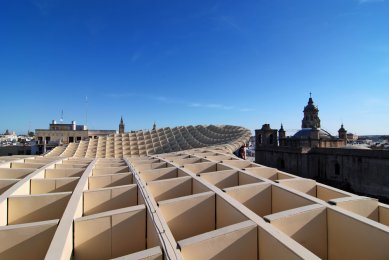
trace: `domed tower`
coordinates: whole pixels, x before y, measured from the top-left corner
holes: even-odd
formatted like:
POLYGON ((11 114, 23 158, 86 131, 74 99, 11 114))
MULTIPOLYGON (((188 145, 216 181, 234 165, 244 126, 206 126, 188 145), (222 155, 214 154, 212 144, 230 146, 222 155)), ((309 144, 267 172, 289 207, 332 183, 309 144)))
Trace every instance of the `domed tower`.
POLYGON ((316 105, 315 106, 310 92, 310 97, 307 106, 304 107, 304 117, 302 121, 302 128, 320 128, 320 120, 318 114, 319 111, 316 105))
POLYGON ((347 131, 344 127, 342 123, 341 126, 341 127, 338 131, 339 139, 347 140, 347 131))
POLYGON ((122 116, 119 124, 119 134, 123 134, 125 130, 125 125, 123 121, 123 120, 122 116))

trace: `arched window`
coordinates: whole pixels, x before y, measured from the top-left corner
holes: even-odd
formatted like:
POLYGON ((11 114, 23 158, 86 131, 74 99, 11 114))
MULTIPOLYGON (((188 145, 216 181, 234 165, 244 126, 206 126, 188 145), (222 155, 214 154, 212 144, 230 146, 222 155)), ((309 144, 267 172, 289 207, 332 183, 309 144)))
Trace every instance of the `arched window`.
POLYGON ((335 164, 335 175, 340 175, 340 165, 337 161, 335 164))

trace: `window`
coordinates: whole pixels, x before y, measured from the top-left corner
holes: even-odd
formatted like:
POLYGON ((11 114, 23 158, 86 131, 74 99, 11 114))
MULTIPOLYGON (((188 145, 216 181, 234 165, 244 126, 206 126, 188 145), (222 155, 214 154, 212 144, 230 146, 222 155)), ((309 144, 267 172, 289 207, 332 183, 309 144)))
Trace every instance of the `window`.
POLYGON ((338 162, 336 162, 335 165, 335 175, 340 175, 340 166, 338 162))
POLYGON ((74 137, 69 137, 68 141, 69 139, 69 143, 74 142, 74 137))
POLYGON ((260 133, 257 137, 257 144, 260 145, 262 144, 262 136, 260 133))
POLYGON ((272 134, 270 134, 269 139, 269 144, 273 144, 274 142, 274 135, 272 134))

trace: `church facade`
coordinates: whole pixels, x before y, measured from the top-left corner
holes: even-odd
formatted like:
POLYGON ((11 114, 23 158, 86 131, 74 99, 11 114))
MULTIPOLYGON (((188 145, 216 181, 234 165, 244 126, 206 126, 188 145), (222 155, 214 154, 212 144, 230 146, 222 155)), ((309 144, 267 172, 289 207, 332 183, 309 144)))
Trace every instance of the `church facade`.
POLYGON ((303 148, 307 149, 312 148, 336 148, 345 147, 347 143, 347 132, 342 125, 338 132, 338 137, 333 136, 328 132, 321 128, 321 121, 319 117, 319 111, 311 96, 309 97, 308 103, 304 108, 304 116, 302 120, 302 125, 300 130, 292 136, 287 136, 282 124, 280 130, 272 129, 269 124, 264 124, 261 129, 256 130, 256 147, 269 146, 274 146, 296 148, 303 148))
POLYGON ((269 124, 264 124, 261 129, 255 130, 255 138, 256 142, 255 155, 255 162, 261 164, 296 174, 301 177, 310 178, 347 190, 357 193, 372 196, 383 199, 385 201, 389 201, 389 177, 386 172, 389 172, 389 151, 380 151, 356 149, 346 147, 347 141, 347 132, 342 124, 338 132, 338 136, 333 136, 322 128, 317 106, 314 103, 312 97, 310 97, 307 104, 304 108, 304 116, 302 120, 302 128, 292 136, 287 136, 282 124, 279 130, 271 128, 269 124))

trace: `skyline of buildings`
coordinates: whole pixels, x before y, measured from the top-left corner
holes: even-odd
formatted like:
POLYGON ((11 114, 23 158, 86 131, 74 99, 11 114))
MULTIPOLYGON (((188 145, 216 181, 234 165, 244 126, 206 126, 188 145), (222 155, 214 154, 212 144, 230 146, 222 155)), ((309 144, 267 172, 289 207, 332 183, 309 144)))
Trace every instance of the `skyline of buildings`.
MULTIPOLYGON (((292 135, 299 131, 300 127, 298 121, 294 120, 297 118, 288 118, 288 119, 279 123, 273 125, 283 125, 287 136, 292 135), (291 122, 288 125, 283 122, 291 122)), ((360 133, 353 130, 353 126, 347 125, 347 129, 349 134, 353 134, 357 136, 385 136, 389 135, 389 131, 383 132, 376 132, 376 127, 374 125, 369 128, 368 132, 360 133)), ((147 120, 151 122, 146 126, 141 128, 135 126, 139 124, 138 123, 124 116, 130 123, 126 128, 133 131, 141 129, 152 129, 151 123, 155 123, 157 120, 147 120)), ((349 120, 342 120, 337 127, 333 128, 326 128, 326 126, 334 124, 335 120, 331 120, 325 119, 329 121, 327 122, 325 121, 324 127, 329 133, 336 136, 340 125, 346 125, 344 122, 347 122, 349 120)), ((16 131, 14 130, 15 128, 8 126, 4 126, 4 130, 0 128, 0 133, 4 133, 7 131, 15 132, 19 135, 27 134, 30 132, 35 130, 31 128, 31 121, 29 121, 28 130, 16 131)), ((261 126, 259 124, 255 124, 254 128, 251 128, 246 125, 251 125, 260 119, 253 119, 243 125, 252 131, 254 136, 254 130, 261 126)), ((324 109, 320 109, 321 117, 327 118, 328 114, 324 109)), ((62 109, 58 122, 60 123, 64 122, 63 113, 62 109)), ((274 120, 272 117, 267 119, 261 119, 261 121, 274 122, 274 120)), ((89 129, 92 129, 86 124, 81 124, 89 129)), ((117 121, 115 126, 110 129, 117 129, 117 121)), ((52 122, 57 122, 57 120, 53 118, 52 122)), ((201 124, 207 125, 207 123, 198 122, 201 124)), ((220 125, 229 124, 221 122, 220 125)), ((38 127, 37 129, 45 129, 42 127, 38 127)), ((158 125, 165 126, 158 122, 158 125)), ((86 122, 85 118, 81 122, 86 122)), ((205 117, 203 121, 208 121, 205 117)), ((161 118, 161 121, 164 121, 164 118, 161 118)), ((312 97, 312 93, 308 94, 312 97)), ((238 117, 235 121, 239 121, 238 117)), ((71 122, 75 122, 75 120, 71 120, 71 122)), ((320 106, 321 108, 327 106, 320 106)), ((177 126, 181 124, 178 122, 177 126)), ((234 119, 230 120, 234 122, 234 119)), ((123 118, 123 116, 120 117, 123 118)))
MULTIPOLYGON (((364 134, 353 132, 352 130, 347 132, 349 135, 364 136, 385 136, 389 135, 389 132, 381 133, 375 133, 374 126, 370 128, 372 132, 362 133, 364 134)), ((34 129, 31 129, 31 122, 30 120, 28 130, 24 131, 23 130, 19 132, 15 131, 13 127, 5 127, 4 130, 0 129, 0 133, 4 133, 4 134, 8 131, 16 133, 18 135, 27 135, 31 132, 35 133, 34 132, 34 129)), ((297 125, 295 121, 289 128, 285 123, 281 122, 280 125, 282 125, 284 129, 286 136, 293 135, 301 129, 299 127, 293 128, 297 125)), ((127 129, 130 131, 135 131, 141 129, 152 129, 157 121, 153 120, 153 126, 149 127, 139 128, 130 128, 137 124, 132 120, 131 123, 133 125, 129 125, 127 129)), ((63 116, 63 109, 61 112, 61 116, 59 120, 53 119, 52 122, 57 122, 62 125, 64 121, 63 116)), ((329 133, 336 136, 339 128, 335 129, 330 129, 332 130, 326 128, 326 130, 330 130, 329 133)), ((87 125, 83 123, 81 126, 87 129, 92 129, 87 125)), ((254 130, 260 126, 259 123, 254 129, 250 129, 254 135, 254 130)), ((264 121, 270 122, 275 121, 270 118, 264 121)), ((342 120, 340 125, 344 125, 343 120, 342 120)), ((45 129, 40 127, 35 129, 35 130, 40 129, 45 129)), ((111 128, 117 129, 117 123, 116 126, 111 128)), ((321 111, 321 114, 326 114, 325 112, 321 111)), ((121 121, 123 120, 123 116, 121 116, 121 121)), ((77 121, 71 120, 72 123, 77 121)), ((310 97, 312 97, 312 93, 310 93, 310 97)), ((223 126, 223 123, 219 124, 223 126)), ((347 128, 351 128, 349 125, 347 128)), ((255 120, 253 119, 250 123, 255 120)), ((120 131, 120 129, 117 130, 120 131)), ((206 125, 208 124, 203 124, 206 125)))

